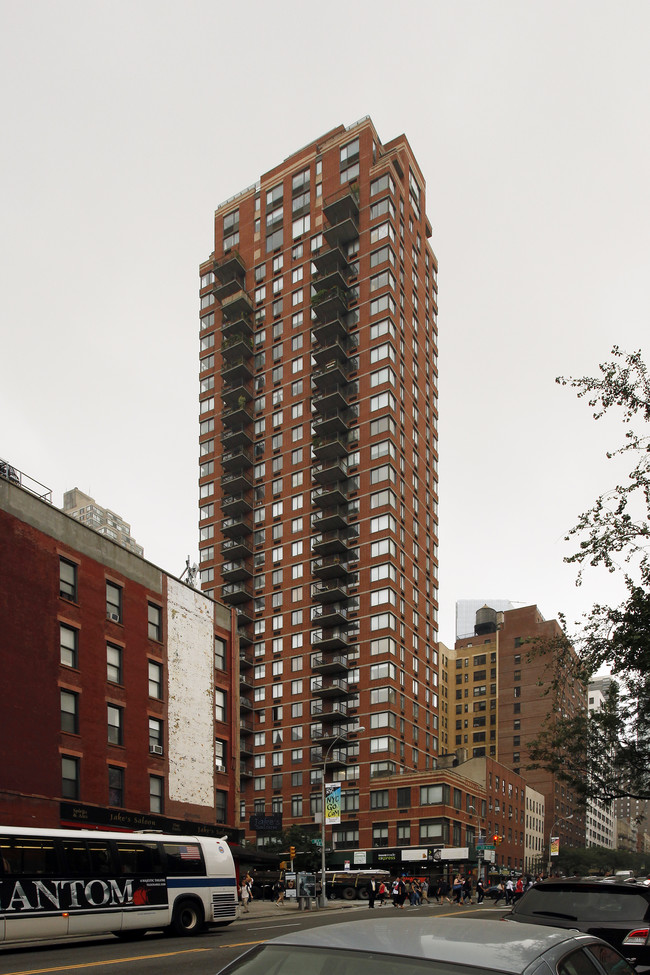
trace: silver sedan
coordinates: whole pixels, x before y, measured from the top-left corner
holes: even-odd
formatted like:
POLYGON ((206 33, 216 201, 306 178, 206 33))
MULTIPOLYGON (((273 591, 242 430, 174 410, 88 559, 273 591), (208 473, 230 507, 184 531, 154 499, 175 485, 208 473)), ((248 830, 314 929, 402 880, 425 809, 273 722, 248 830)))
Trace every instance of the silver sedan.
POLYGON ((476 919, 411 917, 400 916, 327 925, 281 936, 253 948, 221 971, 220 975, 375 975, 483 975, 490 972, 505 975, 635 975, 633 968, 616 950, 598 938, 570 930, 476 919))

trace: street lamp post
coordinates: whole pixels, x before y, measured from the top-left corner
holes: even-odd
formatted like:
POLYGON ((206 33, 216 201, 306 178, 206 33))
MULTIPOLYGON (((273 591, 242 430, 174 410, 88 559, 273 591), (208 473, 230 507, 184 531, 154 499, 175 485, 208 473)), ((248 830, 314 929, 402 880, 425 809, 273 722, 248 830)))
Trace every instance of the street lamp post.
POLYGON ((553 823, 549 837, 548 858, 548 865, 547 872, 550 877, 552 865, 551 856, 551 843, 554 832, 557 826, 562 822, 567 822, 573 818, 574 814, 573 813, 566 817, 560 817, 553 823))
MULTIPOLYGON (((320 906, 323 907, 327 904, 326 887, 326 864, 325 829, 326 823, 325 800, 325 787, 327 762, 333 748, 337 741, 341 739, 347 740, 347 735, 338 734, 332 741, 324 754, 321 787, 321 891, 320 906)), ((366 730, 361 726, 354 729, 357 733, 366 730)))

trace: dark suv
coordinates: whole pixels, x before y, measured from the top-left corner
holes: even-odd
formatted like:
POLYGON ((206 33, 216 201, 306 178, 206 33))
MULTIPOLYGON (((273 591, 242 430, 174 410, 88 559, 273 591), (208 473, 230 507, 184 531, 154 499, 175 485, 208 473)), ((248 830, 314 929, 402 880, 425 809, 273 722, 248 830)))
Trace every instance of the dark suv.
POLYGON ((573 928, 599 937, 608 942, 628 958, 635 959, 638 964, 650 965, 650 886, 643 882, 610 878, 584 879, 574 878, 563 880, 549 880, 538 883, 525 892, 508 916, 508 920, 567 928, 573 928))

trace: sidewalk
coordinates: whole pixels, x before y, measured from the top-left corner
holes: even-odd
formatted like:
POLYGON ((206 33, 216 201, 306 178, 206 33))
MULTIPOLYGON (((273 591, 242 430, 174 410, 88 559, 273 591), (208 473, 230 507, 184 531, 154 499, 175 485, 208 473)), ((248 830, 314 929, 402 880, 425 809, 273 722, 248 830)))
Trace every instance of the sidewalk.
MULTIPOLYGON (((328 901, 325 907, 318 907, 313 899, 310 911, 299 911, 297 900, 286 900, 280 907, 271 901, 251 900, 248 905, 248 914, 243 908, 239 903, 237 920, 253 920, 257 918, 277 917, 289 913, 313 914, 344 910, 369 911, 368 902, 364 900, 357 900, 349 901, 342 899, 333 899, 328 901)), ((441 909, 456 909, 454 905, 447 903, 438 904, 433 900, 426 904, 415 907, 406 906, 405 911, 423 911, 441 909)), ((382 910, 388 912, 396 911, 391 901, 386 901, 382 910)), ((485 907, 494 906, 492 901, 485 900, 481 906, 485 907)), ((476 908, 480 905, 474 904, 461 905, 460 914, 463 906, 476 908)), ((374 910, 379 910, 379 904, 376 902, 374 910)))

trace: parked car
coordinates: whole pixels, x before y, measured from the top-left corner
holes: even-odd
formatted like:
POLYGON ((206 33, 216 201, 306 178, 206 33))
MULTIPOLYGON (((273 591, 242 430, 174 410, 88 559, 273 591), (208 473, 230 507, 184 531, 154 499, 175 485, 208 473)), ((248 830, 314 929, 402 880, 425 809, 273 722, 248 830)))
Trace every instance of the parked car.
POLYGON ((650 965, 650 888, 645 883, 610 877, 611 878, 550 880, 533 885, 514 906, 507 919, 525 923, 577 929, 604 939, 624 955, 642 965, 650 965))
POLYGON ((294 975, 299 972, 311 975, 418 975, 534 975, 633 975, 634 971, 621 955, 600 939, 576 932, 553 928, 542 930, 537 926, 507 924, 479 919, 377 916, 377 918, 340 924, 327 924, 283 935, 254 947, 223 969, 219 975, 294 975))
POLYGON ((498 884, 495 884, 484 887, 484 897, 490 899, 497 899, 498 896, 503 900, 505 905, 505 889, 501 890, 498 884))

